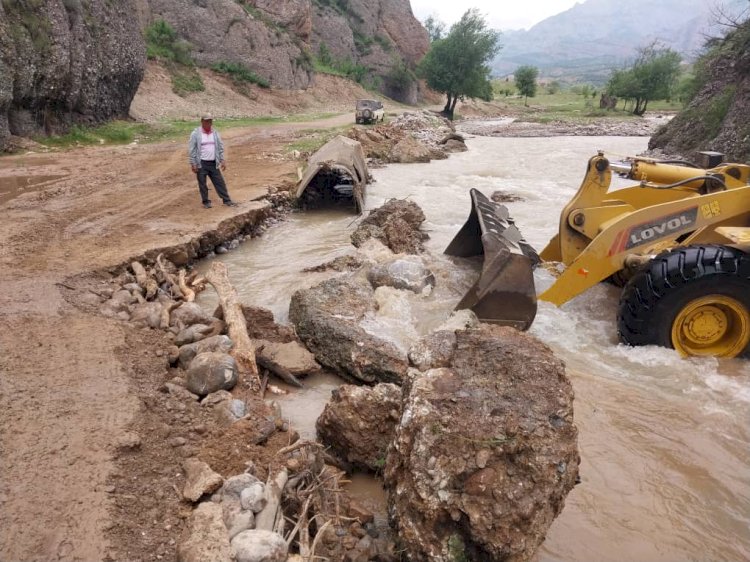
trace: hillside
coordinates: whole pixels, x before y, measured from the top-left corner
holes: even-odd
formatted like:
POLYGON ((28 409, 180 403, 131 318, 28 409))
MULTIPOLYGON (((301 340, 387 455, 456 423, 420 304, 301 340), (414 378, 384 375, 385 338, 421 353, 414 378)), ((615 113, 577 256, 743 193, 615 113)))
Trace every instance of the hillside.
MULTIPOLYGON (((681 53, 686 60, 694 59, 704 43, 706 35, 714 32, 712 12, 716 0, 662 0, 655 2, 648 0, 587 0, 555 16, 545 19, 527 31, 506 31, 502 37, 503 48, 493 64, 493 71, 500 76, 511 73, 520 65, 532 65, 541 69, 543 75, 553 78, 602 83, 609 77, 611 69, 623 66, 633 59, 637 49, 656 40, 681 53)), ((730 0, 723 2, 731 12, 747 6, 746 0, 730 0)))
POLYGON ((240 66, 275 91, 305 90, 313 85, 321 52, 326 54, 327 67, 354 69, 363 83, 405 103, 416 103, 420 94, 411 69, 429 48, 427 32, 413 16, 409 0, 220 0, 204 1, 182 0, 123 0, 116 2, 92 2, 88 0, 3 0, 0 4, 0 150, 11 135, 28 136, 62 133, 75 124, 91 125, 126 116, 146 69, 145 31, 157 22, 166 21, 187 61, 199 69, 190 76, 199 82, 200 73, 217 64, 240 66))
POLYGON ((671 154, 680 154, 692 160, 695 152, 701 150, 713 150, 725 153, 730 162, 750 162, 750 19, 718 43, 698 62, 697 93, 686 109, 679 114, 667 125, 653 136, 649 144, 650 149, 660 149, 671 154))

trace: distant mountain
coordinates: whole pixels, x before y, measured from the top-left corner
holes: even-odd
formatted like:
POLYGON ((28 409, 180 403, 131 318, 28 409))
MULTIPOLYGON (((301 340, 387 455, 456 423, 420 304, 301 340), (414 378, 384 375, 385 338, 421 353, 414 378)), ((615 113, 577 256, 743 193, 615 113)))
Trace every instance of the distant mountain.
POLYGON ((609 76, 611 69, 621 67, 632 61, 638 48, 657 40, 682 54, 686 60, 692 60, 699 54, 707 35, 716 35, 712 11, 718 3, 731 12, 738 13, 748 5, 746 0, 587 0, 555 16, 545 19, 528 30, 503 32, 501 40, 503 47, 493 64, 493 72, 499 76, 510 74, 520 65, 532 65, 539 68, 543 76, 563 80, 603 83, 609 76))

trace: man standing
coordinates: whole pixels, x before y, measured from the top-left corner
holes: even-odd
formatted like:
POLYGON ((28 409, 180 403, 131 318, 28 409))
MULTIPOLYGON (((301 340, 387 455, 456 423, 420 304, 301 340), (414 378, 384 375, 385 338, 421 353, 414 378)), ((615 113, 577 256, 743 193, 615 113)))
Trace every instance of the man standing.
POLYGON ((226 169, 226 163, 224 155, 224 147, 219 134, 212 126, 213 118, 209 112, 201 116, 201 126, 195 129, 191 134, 188 147, 189 161, 192 171, 196 173, 200 192, 204 208, 211 208, 212 204, 208 196, 207 176, 210 178, 217 193, 226 206, 236 206, 229 196, 224 179, 221 172, 226 169))

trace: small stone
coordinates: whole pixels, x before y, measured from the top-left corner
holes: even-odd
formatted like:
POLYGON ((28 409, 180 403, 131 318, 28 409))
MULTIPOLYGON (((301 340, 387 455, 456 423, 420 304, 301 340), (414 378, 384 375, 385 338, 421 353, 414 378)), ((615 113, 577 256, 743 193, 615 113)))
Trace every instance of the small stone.
POLYGON ((241 491, 240 496, 240 504, 243 509, 258 513, 266 506, 267 501, 265 497, 265 485, 260 482, 255 482, 241 491))
POLYGON ((138 449, 141 445, 141 441, 140 437, 137 433, 131 432, 125 432, 118 438, 116 444, 116 448, 121 451, 132 450, 138 449))
POLYGON ((113 485, 107 485, 109 486, 105 486, 104 491, 107 493, 114 493, 116 489, 117 488, 113 485))
POLYGON ((170 446, 175 447, 179 447, 184 446, 187 442, 185 438, 181 437, 174 437, 169 440, 169 442, 170 446))
POLYGON ((203 495, 212 493, 221 487, 223 483, 223 478, 211 469, 209 465, 195 458, 191 458, 184 461, 183 466, 186 476, 186 482, 183 491, 183 497, 188 500, 195 502, 199 500, 203 495))
POLYGON ((225 353, 215 352, 199 353, 192 361, 188 370, 186 380, 187 389, 196 394, 202 396, 215 392, 221 389, 230 390, 236 385, 238 378, 237 365, 234 358, 225 353))
POLYGON ((227 526, 230 541, 237 535, 242 532, 253 528, 255 524, 255 514, 251 511, 240 511, 233 516, 227 526))
POLYGON ((476 455, 476 463, 478 468, 482 469, 486 467, 488 461, 491 457, 492 454, 490 450, 482 449, 476 455))
POLYGON ((240 533, 231 540, 231 546, 235 553, 236 562, 283 562, 287 560, 288 548, 285 540, 279 535, 270 531, 262 530, 248 530, 240 533))

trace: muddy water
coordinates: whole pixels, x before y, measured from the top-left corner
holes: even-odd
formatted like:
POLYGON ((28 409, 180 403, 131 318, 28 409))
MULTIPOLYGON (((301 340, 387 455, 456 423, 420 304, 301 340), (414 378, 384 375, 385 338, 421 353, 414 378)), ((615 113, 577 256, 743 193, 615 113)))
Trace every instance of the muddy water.
POLYGON ((42 189, 48 186, 50 182, 67 176, 64 175, 47 175, 45 176, 8 176, 0 178, 0 204, 7 202, 25 193, 42 189))
MULTIPOLYGON (((617 289, 600 285, 559 308, 542 302, 531 332, 550 345, 565 362, 576 392, 575 412, 580 433, 582 483, 568 496, 565 510, 555 522, 536 558, 540 561, 567 560, 750 560, 750 362, 739 360, 683 360, 670 350, 655 348, 631 349, 618 344, 614 319, 617 289)), ((524 198, 508 205, 528 241, 540 250, 556 231, 559 211, 580 185, 587 159, 600 147, 611 154, 634 154, 646 148, 646 138, 560 137, 523 139, 481 138, 469 140, 470 151, 427 165, 397 165, 373 171, 377 181, 370 189, 367 206, 374 209, 389 197, 411 197, 426 211, 431 250, 441 251, 463 223, 470 209, 468 190, 474 186, 488 195, 498 189, 524 198)), ((349 252, 348 236, 353 227, 349 215, 318 213, 293 216, 289 222, 269 230, 263 237, 219 258, 230 263, 231 278, 246 301, 271 308, 279 320, 286 320, 289 296, 295 289, 317 283, 329 274, 299 274, 300 270, 349 252)), ((294 425, 309 433, 324 398, 336 380, 324 380, 318 390, 291 397, 284 411, 301 413, 294 425)), ((552 283, 548 273, 536 272, 538 292, 552 283)))

